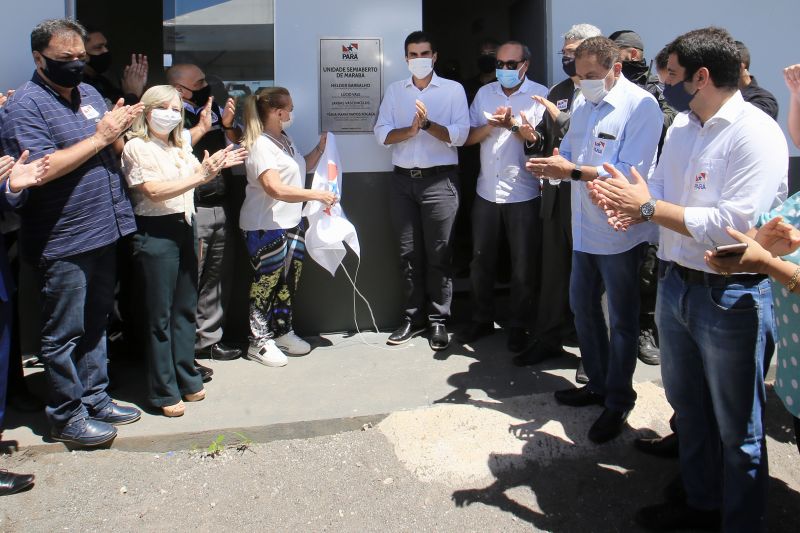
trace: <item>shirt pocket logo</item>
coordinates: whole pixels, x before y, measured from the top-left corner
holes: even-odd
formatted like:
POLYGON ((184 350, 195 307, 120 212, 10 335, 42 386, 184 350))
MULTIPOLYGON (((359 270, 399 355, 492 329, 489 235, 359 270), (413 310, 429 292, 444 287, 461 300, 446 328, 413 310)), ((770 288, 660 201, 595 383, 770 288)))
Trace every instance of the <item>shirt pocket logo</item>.
POLYGON ((601 156, 602 156, 605 150, 606 146, 606 140, 596 139, 594 142, 593 150, 594 154, 601 156))
POLYGON ((699 191, 706 190, 707 188, 708 172, 702 171, 695 175, 693 189, 699 191))

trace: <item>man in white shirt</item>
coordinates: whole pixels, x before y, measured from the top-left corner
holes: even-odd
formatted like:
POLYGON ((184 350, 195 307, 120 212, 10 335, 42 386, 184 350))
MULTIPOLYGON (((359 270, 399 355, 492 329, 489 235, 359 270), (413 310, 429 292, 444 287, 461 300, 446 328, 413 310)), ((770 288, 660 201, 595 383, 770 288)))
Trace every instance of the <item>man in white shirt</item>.
POLYGON ((661 530, 719 527, 721 518, 723 531, 763 531, 768 473, 763 422, 765 399, 764 374, 775 347, 775 329, 770 284, 766 276, 753 274, 719 275, 703 259, 707 249, 736 242, 726 231, 727 226, 745 233, 752 228, 759 216, 787 197, 788 148, 780 127, 768 116, 745 101, 738 90, 739 56, 735 43, 725 29, 707 28, 685 33, 667 46, 669 55, 664 94, 669 104, 679 112, 667 134, 658 167, 648 184, 634 175, 633 185, 615 171, 616 178, 593 186, 598 200, 614 214, 608 221, 620 229, 645 219, 660 225, 659 280, 656 315, 661 338, 662 374, 667 397, 675 411, 680 451, 681 475, 686 496, 684 500, 643 508, 636 517, 645 528, 661 530))
POLYGON ((493 317, 493 303, 498 241, 501 223, 505 227, 511 258, 511 282, 508 339, 508 349, 515 353, 525 348, 527 341, 526 329, 531 319, 533 289, 539 237, 540 180, 525 169, 524 140, 533 141, 533 126, 540 121, 545 109, 533 96, 546 96, 548 88, 525 77, 530 63, 530 52, 527 46, 515 41, 508 41, 496 51, 496 81, 484 86, 478 91, 470 109, 470 133, 465 145, 480 144, 480 172, 477 184, 477 195, 472 211, 473 257, 470 267, 472 298, 472 324, 456 338, 461 342, 469 343, 494 332, 493 317))
POLYGON ((449 318, 452 295, 451 260, 451 235, 459 203, 457 147, 463 145, 469 133, 469 119, 466 97, 462 86, 454 81, 441 78, 432 71, 437 55, 431 37, 422 31, 410 33, 405 42, 405 56, 412 76, 388 86, 381 105, 374 132, 381 145, 391 146, 394 169, 390 215, 398 238, 405 297, 403 324, 387 339, 387 344, 402 344, 429 326, 429 343, 433 350, 445 350, 450 342, 444 323, 449 318))
MULTIPOLYGON (((608 441, 620 433, 637 397, 631 383, 637 359, 639 327, 639 267, 649 241, 655 238, 655 227, 650 224, 639 225, 624 233, 616 233, 609 227, 605 213, 593 204, 586 187, 579 185, 571 187, 572 205, 573 258, 570 282, 570 305, 574 314, 580 349, 589 383, 583 387, 557 391, 555 397, 561 403, 573 406, 602 405, 606 408, 588 432, 589 439, 597 443, 608 441), (610 340, 601 302, 603 289, 607 295, 610 331, 610 340)), ((582 42, 575 52, 576 73, 580 80, 581 95, 575 100, 569 130, 561 143, 561 152, 547 158, 532 158, 527 167, 541 177, 590 181, 608 176, 602 165, 610 162, 628 171, 635 167, 642 175, 649 176, 654 167, 663 118, 657 102, 650 94, 629 81, 622 74, 618 47, 606 37, 592 37, 582 42)))

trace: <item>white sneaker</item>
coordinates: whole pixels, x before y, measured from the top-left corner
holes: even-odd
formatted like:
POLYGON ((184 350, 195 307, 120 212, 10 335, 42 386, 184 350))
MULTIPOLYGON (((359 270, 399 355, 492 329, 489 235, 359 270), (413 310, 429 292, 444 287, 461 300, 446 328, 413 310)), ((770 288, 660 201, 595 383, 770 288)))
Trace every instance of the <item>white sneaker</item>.
POLYGON ((310 344, 295 334, 293 330, 292 330, 287 333, 275 339, 275 343, 279 349, 289 355, 307 355, 311 350, 310 344))
POLYGON ((251 343, 245 356, 247 359, 272 367, 278 367, 285 366, 288 362, 286 355, 278 348, 273 340, 269 339, 264 343, 260 345, 251 343))

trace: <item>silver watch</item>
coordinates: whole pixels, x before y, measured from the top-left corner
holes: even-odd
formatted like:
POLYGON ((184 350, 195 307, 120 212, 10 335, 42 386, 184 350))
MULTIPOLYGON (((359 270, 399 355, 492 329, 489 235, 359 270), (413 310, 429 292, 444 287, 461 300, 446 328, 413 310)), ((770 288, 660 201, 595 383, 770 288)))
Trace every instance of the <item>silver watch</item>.
POLYGON ((655 213, 656 199, 652 198, 640 206, 639 211, 642 218, 646 221, 650 221, 655 213))

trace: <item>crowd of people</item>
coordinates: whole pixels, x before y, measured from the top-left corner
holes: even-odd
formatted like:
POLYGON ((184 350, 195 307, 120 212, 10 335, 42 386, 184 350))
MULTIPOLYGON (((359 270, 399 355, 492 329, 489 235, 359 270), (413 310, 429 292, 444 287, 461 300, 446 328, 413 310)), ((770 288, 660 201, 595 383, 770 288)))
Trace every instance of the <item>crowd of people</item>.
MULTIPOLYGON (((637 361, 660 366, 667 398, 674 410, 671 435, 635 442, 644 452, 680 457, 681 473, 664 503, 640 509, 636 521, 652 531, 694 527, 742 531, 764 530, 768 474, 764 420, 767 369, 777 346, 776 390, 800 430, 797 312, 800 272, 800 195, 788 198, 788 144, 777 122, 778 102, 750 73, 750 53, 723 28, 703 28, 678 36, 648 63, 641 35, 626 29, 606 36, 595 26, 580 23, 567 30, 560 53, 565 78, 550 89, 527 78, 531 51, 519 41, 482 43, 478 78, 462 85, 436 73, 437 48, 430 35, 419 30, 407 36, 403 49, 411 76, 387 86, 373 131, 378 142, 392 151, 390 217, 397 240, 404 299, 399 325, 386 342, 399 345, 426 330, 431 350, 446 350, 450 344, 453 237, 462 196, 469 197, 471 318, 454 339, 469 344, 495 332, 494 290, 499 246, 508 245, 511 261, 506 343, 516 365, 531 366, 564 353, 564 346, 577 342, 581 355, 576 387, 555 392, 556 402, 573 407, 602 406, 602 413, 587 431, 590 441, 601 444, 619 436, 636 401, 632 378, 637 361), (477 146, 474 190, 466 190, 470 170, 458 147, 477 146)), ((112 316, 145 357, 147 403, 169 417, 184 415, 187 402, 202 401, 211 371, 195 359, 247 359, 275 368, 312 349, 292 328, 293 301, 305 255, 302 203, 317 201, 330 208, 339 200, 332 191, 305 188, 305 175, 318 165, 326 148, 326 133, 306 156, 288 134, 295 106, 288 88, 268 87, 241 101, 214 102, 205 74, 197 65, 176 64, 164 72, 168 84, 147 86, 147 57, 134 55, 119 87, 103 76, 111 61, 105 35, 67 19, 42 21, 30 34, 35 70, 31 80, 0 98, 0 207, 19 213, 19 252, 35 271, 41 298, 40 354, 48 387, 46 411, 53 439, 83 448, 113 441, 117 425, 137 422, 142 412, 113 402, 107 391, 107 333, 112 316), (249 346, 245 351, 222 343, 230 264, 224 257, 238 235, 230 228, 232 167, 242 166, 247 180, 236 218, 252 269, 249 297, 249 346)), ((18 353, 12 354, 14 288, 4 246, 0 246, 0 424, 7 389, 21 370, 18 353)), ((800 148, 800 64, 784 69, 790 94, 788 132, 800 148)), ((33 476, 1 472, 0 495, 31 487, 33 476)))

